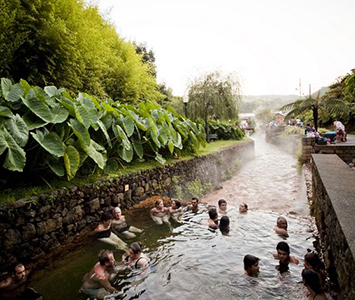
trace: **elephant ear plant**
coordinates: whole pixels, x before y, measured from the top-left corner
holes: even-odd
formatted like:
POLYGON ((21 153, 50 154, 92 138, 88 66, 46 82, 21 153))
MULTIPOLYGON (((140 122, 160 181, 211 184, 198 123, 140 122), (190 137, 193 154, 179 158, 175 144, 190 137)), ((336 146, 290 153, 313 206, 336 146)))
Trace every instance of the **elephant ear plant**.
POLYGON ((42 176, 49 173, 58 177, 66 176, 68 180, 73 179, 81 168, 94 172, 99 170, 116 171, 125 163, 129 163, 136 159, 142 160, 149 159, 154 159, 161 164, 165 163, 165 158, 174 155, 179 155, 181 151, 190 152, 198 155, 200 147, 205 145, 205 134, 203 126, 197 124, 181 116, 171 109, 165 109, 156 104, 148 102, 142 102, 136 106, 113 101, 109 99, 102 101, 84 93, 79 93, 76 98, 71 97, 63 88, 58 89, 54 86, 39 87, 29 85, 24 79, 14 85, 9 78, 1 78, 0 107, 0 152, 1 174, 5 170, 32 173, 40 169, 42 176))

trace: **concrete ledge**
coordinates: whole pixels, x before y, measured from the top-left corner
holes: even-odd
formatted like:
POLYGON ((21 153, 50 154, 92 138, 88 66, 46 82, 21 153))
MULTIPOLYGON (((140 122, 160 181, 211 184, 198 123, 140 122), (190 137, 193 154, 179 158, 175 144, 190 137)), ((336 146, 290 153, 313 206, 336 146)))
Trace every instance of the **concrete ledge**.
POLYGON ((347 299, 355 299, 355 278, 353 274, 355 267, 355 224, 354 220, 355 214, 355 172, 350 169, 343 160, 334 154, 325 155, 319 154, 312 154, 313 194, 314 195, 313 204, 314 213, 325 251, 325 257, 327 266, 331 277, 336 277, 342 291, 342 298, 347 299))

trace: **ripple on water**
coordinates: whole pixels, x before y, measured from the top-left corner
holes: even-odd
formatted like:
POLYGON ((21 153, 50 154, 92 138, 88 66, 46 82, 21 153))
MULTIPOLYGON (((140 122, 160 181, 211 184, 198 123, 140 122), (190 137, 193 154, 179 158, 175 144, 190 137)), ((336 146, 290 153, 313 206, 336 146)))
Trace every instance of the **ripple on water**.
POLYGON ((150 253, 150 257, 155 266, 155 270, 137 284, 131 281, 122 286, 125 291, 124 299, 207 299, 306 299, 301 282, 302 259, 308 248, 313 248, 311 235, 308 231, 309 221, 295 217, 288 217, 290 236, 286 240, 290 246, 292 254, 301 260, 300 265, 290 265, 290 272, 281 276, 275 268, 277 261, 273 259, 272 255, 278 242, 284 239, 273 232, 273 228, 278 214, 259 211, 241 215, 235 211, 230 213, 231 225, 230 236, 224 236, 218 232, 210 232, 205 224, 207 214, 198 215, 190 221, 176 228, 174 234, 159 240, 160 245, 150 253), (259 278, 253 279, 243 276, 243 256, 248 253, 261 257, 259 278))

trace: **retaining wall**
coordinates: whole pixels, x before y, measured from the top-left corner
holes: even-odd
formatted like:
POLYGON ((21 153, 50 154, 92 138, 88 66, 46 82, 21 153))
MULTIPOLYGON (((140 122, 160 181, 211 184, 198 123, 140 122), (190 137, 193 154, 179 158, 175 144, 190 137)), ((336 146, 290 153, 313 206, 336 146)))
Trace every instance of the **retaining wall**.
POLYGON ((29 264, 46 264, 48 259, 59 254, 78 243, 90 235, 100 219, 102 213, 111 210, 113 206, 119 206, 123 209, 128 208, 152 195, 161 195, 173 197, 187 197, 196 196, 188 187, 193 181, 197 186, 206 190, 218 186, 220 182, 231 176, 241 164, 254 157, 254 142, 248 139, 213 154, 175 162, 148 170, 135 172, 127 175, 109 179, 103 178, 100 182, 56 190, 50 193, 19 200, 13 203, 0 206, 0 271, 4 270, 10 265, 17 261, 29 264))
POLYGON ((342 299, 355 299, 355 277, 353 276, 355 268, 355 225, 354 221, 355 209, 355 172, 350 169, 343 160, 336 155, 328 155, 312 154, 312 161, 313 191, 313 200, 312 207, 325 252, 325 261, 330 275, 332 279, 337 279, 341 290, 342 299))

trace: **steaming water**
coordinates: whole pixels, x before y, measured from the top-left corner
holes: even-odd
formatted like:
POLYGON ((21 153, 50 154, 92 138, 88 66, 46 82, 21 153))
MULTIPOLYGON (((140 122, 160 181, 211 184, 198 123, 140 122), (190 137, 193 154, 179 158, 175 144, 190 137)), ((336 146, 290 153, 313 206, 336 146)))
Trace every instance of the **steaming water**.
MULTIPOLYGON (((183 224, 175 224, 172 232, 166 225, 158 226, 151 221, 146 209, 136 210, 126 217, 129 223, 146 230, 137 238, 146 246, 144 251, 152 262, 151 272, 140 276, 125 272, 120 272, 114 284, 123 294, 116 299, 152 299, 156 300, 205 299, 306 299, 303 286, 299 283, 301 279, 302 259, 308 248, 312 248, 313 237, 309 230, 309 222, 307 218, 307 201, 298 194, 301 189, 301 177, 293 166, 296 162, 294 158, 265 143, 256 137, 256 159, 250 162, 233 178, 225 183, 222 190, 207 195, 204 199, 213 204, 221 197, 226 198, 228 202, 231 232, 229 237, 207 229, 207 213, 187 216, 183 224), (291 248, 291 253, 301 260, 299 265, 290 265, 290 271, 282 276, 275 268, 277 261, 273 259, 276 244, 283 239, 273 232, 276 218, 283 212, 296 211, 304 216, 287 215, 290 237, 286 239, 291 248), (252 254, 261 258, 259 278, 253 279, 244 276, 242 261, 245 254, 252 254), (252 209, 246 214, 239 214, 236 208, 240 201, 246 201, 252 209)), ((91 243, 57 261, 39 274, 34 286, 47 299, 54 300, 61 299, 82 300, 87 298, 78 293, 83 275, 90 270, 97 261, 97 254, 100 249, 110 247, 93 240, 91 243)), ((114 250, 116 260, 119 261, 123 251, 114 250)))

